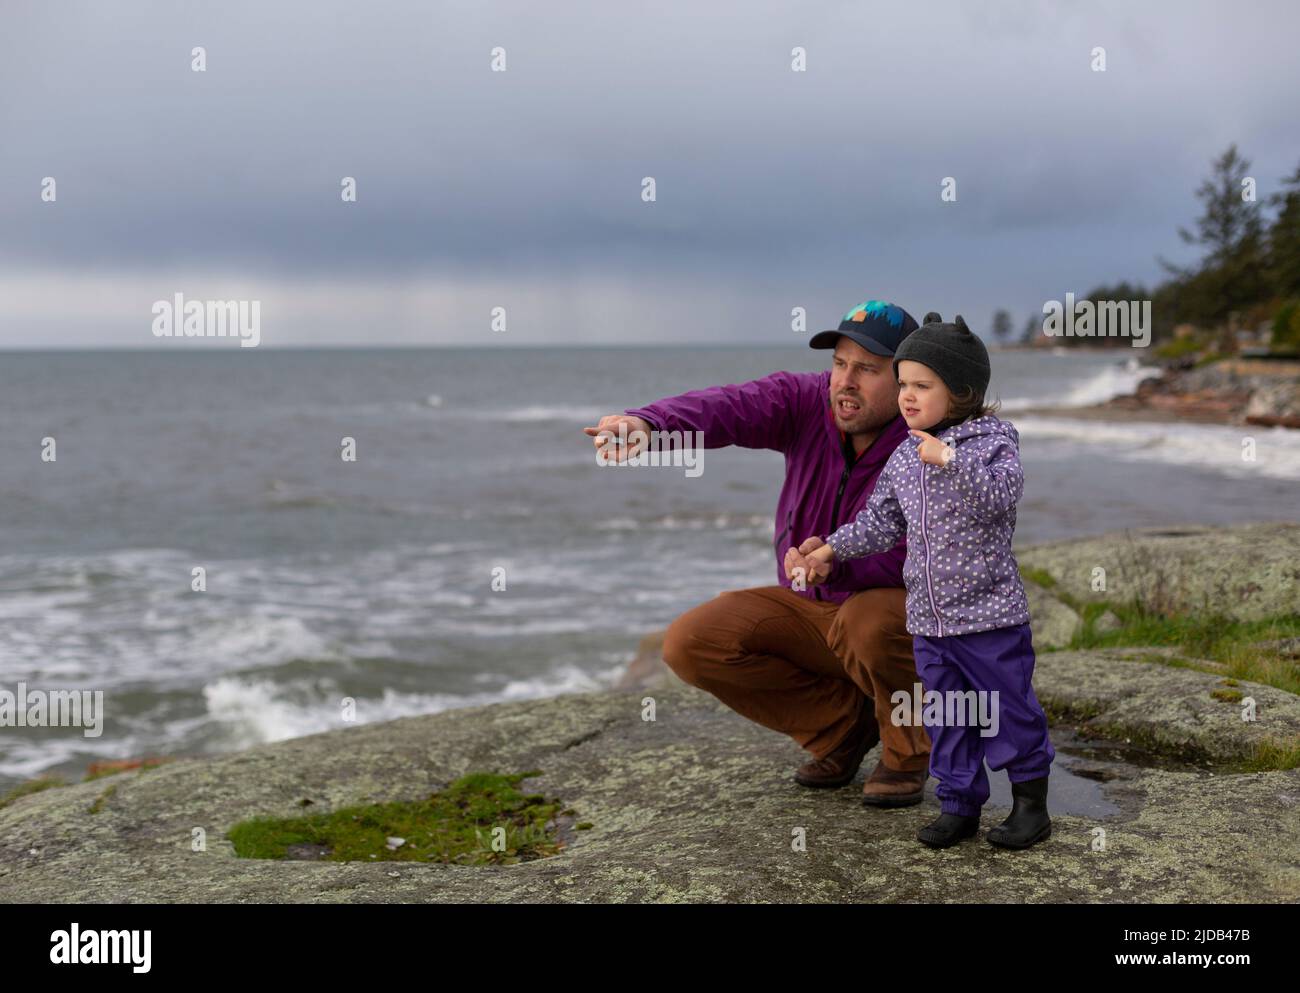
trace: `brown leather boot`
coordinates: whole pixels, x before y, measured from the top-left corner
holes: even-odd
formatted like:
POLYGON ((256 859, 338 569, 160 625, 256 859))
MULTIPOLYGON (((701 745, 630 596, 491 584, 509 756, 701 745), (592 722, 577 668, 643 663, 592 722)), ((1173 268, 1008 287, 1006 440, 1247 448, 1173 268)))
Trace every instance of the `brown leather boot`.
POLYGON ((799 784, 814 788, 837 787, 845 785, 851 781, 861 764, 866 753, 880 741, 879 727, 874 714, 874 700, 865 696, 863 705, 853 729, 834 750, 821 759, 808 761, 798 769, 794 777, 799 784))
POLYGON ((918 804, 923 800, 925 782, 928 778, 928 769, 922 769, 915 772, 905 772, 887 768, 881 759, 877 764, 865 783, 863 790, 863 804, 868 806, 889 807, 900 807, 918 804))

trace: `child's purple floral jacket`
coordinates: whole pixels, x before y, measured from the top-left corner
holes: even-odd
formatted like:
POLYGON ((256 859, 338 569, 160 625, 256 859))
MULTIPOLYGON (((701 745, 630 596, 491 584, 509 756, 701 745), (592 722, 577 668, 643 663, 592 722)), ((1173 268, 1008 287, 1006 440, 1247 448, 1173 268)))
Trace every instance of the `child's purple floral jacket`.
POLYGON ((1028 604, 1011 545, 1016 517, 1016 505, 1023 491, 1023 475, 1018 453, 1018 433, 1012 423, 987 415, 959 423, 934 435, 956 451, 945 467, 921 462, 918 452, 921 440, 909 434, 887 460, 870 499, 853 522, 842 525, 825 539, 838 558, 850 559, 892 548, 905 534, 907 551, 903 572, 907 595, 907 630, 914 635, 945 637, 1028 623, 1028 604))

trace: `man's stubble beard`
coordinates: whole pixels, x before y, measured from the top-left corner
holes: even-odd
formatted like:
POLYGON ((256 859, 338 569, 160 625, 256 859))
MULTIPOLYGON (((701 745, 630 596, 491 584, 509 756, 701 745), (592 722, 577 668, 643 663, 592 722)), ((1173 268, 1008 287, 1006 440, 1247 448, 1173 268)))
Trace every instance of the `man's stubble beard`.
POLYGON ((863 434, 877 434, 899 414, 895 403, 887 407, 873 407, 869 409, 864 407, 859 416, 852 423, 851 428, 840 421, 838 414, 835 415, 837 427, 850 437, 863 434))

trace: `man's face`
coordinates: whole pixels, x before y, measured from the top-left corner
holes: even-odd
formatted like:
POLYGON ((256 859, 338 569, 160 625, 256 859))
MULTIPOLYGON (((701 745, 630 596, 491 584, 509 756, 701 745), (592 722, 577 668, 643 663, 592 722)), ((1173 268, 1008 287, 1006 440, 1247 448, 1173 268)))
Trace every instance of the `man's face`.
POLYGON ((873 353, 842 335, 834 352, 829 391, 832 409, 837 427, 849 435, 878 430, 899 414, 897 384, 893 375, 891 358, 873 353))

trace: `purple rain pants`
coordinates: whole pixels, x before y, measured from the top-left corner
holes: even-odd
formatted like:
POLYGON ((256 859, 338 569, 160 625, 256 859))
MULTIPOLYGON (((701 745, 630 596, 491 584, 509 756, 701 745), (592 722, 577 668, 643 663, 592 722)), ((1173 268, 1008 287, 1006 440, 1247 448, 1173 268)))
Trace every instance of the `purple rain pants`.
POLYGON ((925 725, 931 739, 930 774, 940 781, 936 789, 942 812, 976 817, 991 793, 984 763, 994 770, 1007 769, 1010 782, 1021 782, 1046 776, 1056 754, 1050 741, 1046 717, 1030 684, 1035 662, 1029 623, 1019 625, 948 637, 913 636, 916 669, 929 701, 931 689, 946 699, 946 691, 998 691, 998 697, 987 697, 988 704, 997 708, 997 735, 985 737, 973 718, 959 724, 932 723, 933 712, 925 714, 925 725))

